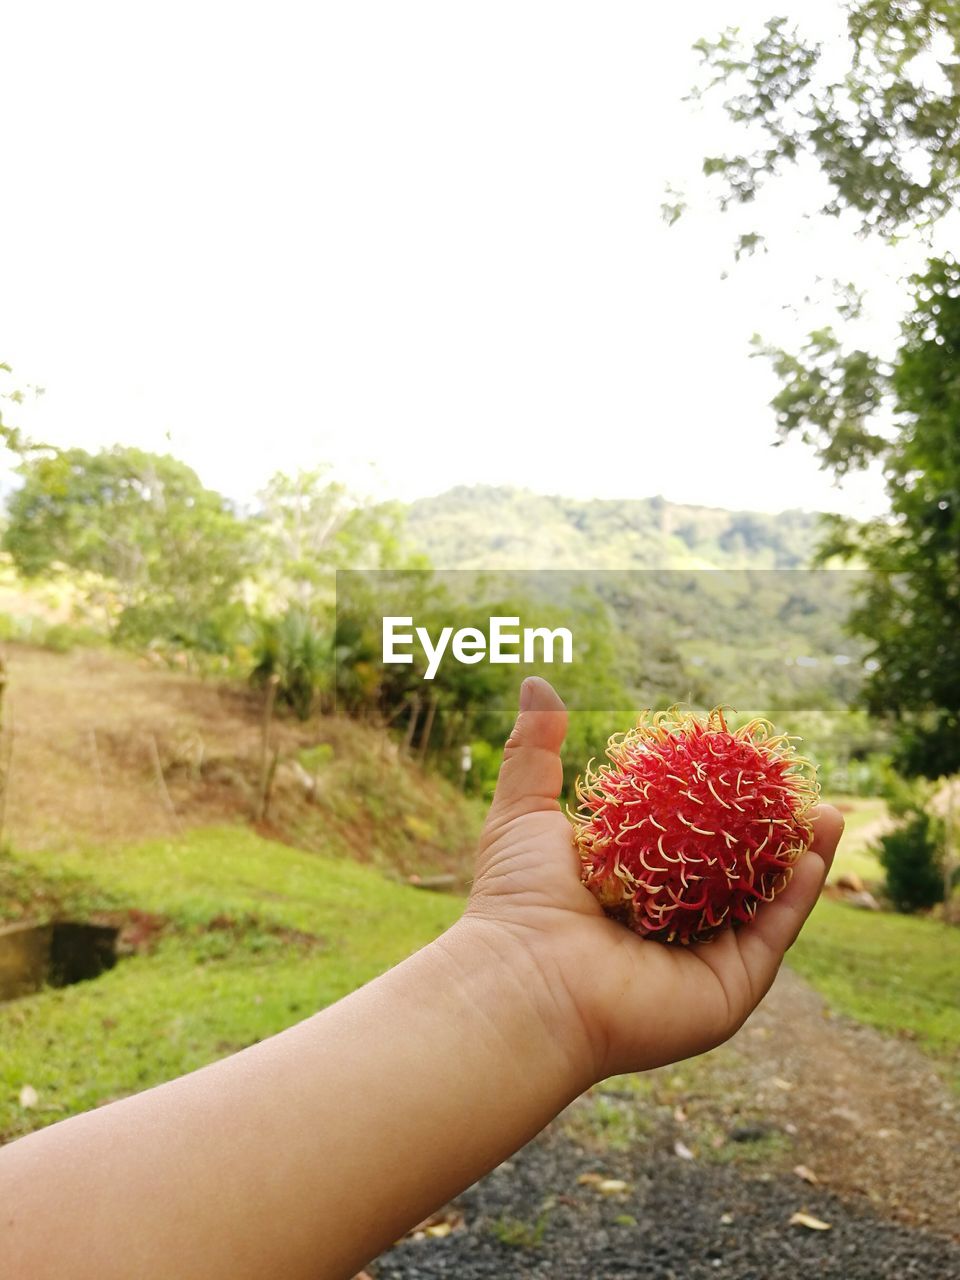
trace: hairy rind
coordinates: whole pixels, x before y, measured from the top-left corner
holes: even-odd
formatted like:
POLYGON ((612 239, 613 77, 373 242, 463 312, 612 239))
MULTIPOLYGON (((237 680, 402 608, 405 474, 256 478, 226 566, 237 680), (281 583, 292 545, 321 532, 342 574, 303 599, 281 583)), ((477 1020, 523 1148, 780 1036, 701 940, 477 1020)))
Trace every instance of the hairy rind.
MULTIPOLYGON (((813 838, 808 816, 819 795, 814 766, 794 749, 792 736, 776 733, 769 721, 759 718, 731 731, 720 706, 702 718, 678 705, 664 712, 643 711, 633 729, 611 736, 606 749, 608 761, 594 770, 592 760, 575 788, 580 807, 572 816, 583 879, 608 913, 643 935, 681 944, 708 940, 729 923, 736 927, 753 919, 759 901, 771 901, 789 882, 793 865, 813 838), (631 762, 646 757, 665 765, 660 748, 674 748, 677 740, 698 743, 711 734, 753 748, 761 765, 777 774, 789 817, 771 820, 768 835, 755 849, 725 833, 700 828, 678 808, 675 816, 691 832, 690 841, 698 854, 705 854, 704 841, 715 840, 710 866, 720 864, 727 878, 727 903, 718 905, 705 887, 701 906, 679 896, 676 885, 656 881, 666 874, 665 863, 681 867, 682 894, 693 882, 711 881, 688 870, 705 859, 679 850, 676 857, 668 855, 660 835, 657 854, 650 847, 633 850, 641 865, 631 869, 622 865, 619 848, 611 863, 609 852, 612 843, 618 846, 646 821, 661 827, 651 813, 614 831, 603 811, 606 806, 642 805, 643 799, 626 800, 615 794, 617 784, 630 774, 631 762), (790 838, 776 843, 775 824, 790 827, 790 838), (606 875, 598 874, 596 860, 604 860, 606 875), (730 865, 728 869, 719 853, 721 849, 730 865), (758 874, 753 864, 763 863, 758 874), (732 847, 739 857, 729 856, 732 847)), ((705 782, 719 806, 731 808, 714 787, 706 765, 700 763, 701 774, 694 779, 664 774, 678 785, 678 794, 702 805, 689 788, 705 782)), ((706 742, 707 755, 717 756, 706 742)))

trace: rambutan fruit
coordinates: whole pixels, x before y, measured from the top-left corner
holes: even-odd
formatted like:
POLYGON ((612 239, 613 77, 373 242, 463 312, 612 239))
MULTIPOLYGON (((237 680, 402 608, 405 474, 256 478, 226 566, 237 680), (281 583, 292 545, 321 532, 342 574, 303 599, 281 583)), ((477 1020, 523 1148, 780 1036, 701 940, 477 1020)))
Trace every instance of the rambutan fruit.
POLYGON ((794 862, 813 840, 810 813, 818 794, 814 768, 796 753, 789 736, 775 735, 769 722, 756 719, 736 730, 728 728, 721 707, 702 718, 675 707, 668 712, 642 714, 634 730, 611 737, 606 752, 609 761, 576 782, 579 811, 573 815, 582 879, 609 915, 647 938, 683 945, 709 940, 723 928, 749 924, 761 902, 772 900, 788 883, 794 862))

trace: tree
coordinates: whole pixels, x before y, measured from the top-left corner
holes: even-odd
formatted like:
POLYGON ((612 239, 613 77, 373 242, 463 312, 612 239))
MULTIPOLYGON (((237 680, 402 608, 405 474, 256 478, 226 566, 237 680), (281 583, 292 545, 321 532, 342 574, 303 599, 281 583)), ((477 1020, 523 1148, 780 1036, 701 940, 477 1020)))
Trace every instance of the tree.
POLYGON ((25 460, 18 469, 24 483, 10 497, 3 546, 25 577, 52 576, 65 570, 97 575, 116 596, 119 607, 118 631, 141 640, 162 636, 190 643, 216 644, 217 617, 235 598, 248 558, 247 530, 221 495, 205 488, 191 468, 172 458, 122 446, 92 454, 78 448, 25 460))
POLYGON ((333 479, 328 468, 322 467, 290 474, 276 472, 258 496, 258 573, 273 601, 306 609, 332 600, 334 572, 338 569, 369 569, 395 567, 401 560, 402 513, 398 504, 376 505, 362 501, 342 483, 333 479))
MULTIPOLYGON (((0 405, 0 445, 19 457, 25 457, 32 453, 53 452, 50 447, 34 442, 23 433, 22 429, 4 420, 2 403, 0 405)), ((8 385, 0 393, 0 401, 6 401, 17 406, 23 404, 27 393, 21 388, 16 386, 10 387, 8 381, 12 376, 11 365, 0 361, 0 379, 8 385)), ((45 389, 35 386, 27 388, 36 397, 40 397, 45 389)))
POLYGON ((772 17, 752 46, 743 41, 737 28, 728 28, 716 39, 697 43, 707 81, 693 92, 698 98, 721 86, 728 93, 723 110, 754 144, 738 155, 705 157, 703 172, 721 183, 721 207, 752 203, 767 182, 810 159, 827 181, 827 197, 819 210, 828 216, 852 213, 864 234, 890 235, 929 230, 951 210, 960 186, 960 14, 954 0, 853 0, 846 9, 849 46, 843 75, 830 75, 822 45, 805 39, 784 17, 772 17))
POLYGON ((259 508, 254 518, 257 552, 255 574, 264 615, 258 620, 251 677, 257 685, 276 677, 278 697, 305 720, 315 706, 317 694, 330 687, 336 641, 334 612, 336 571, 374 569, 394 566, 402 562, 402 512, 398 504, 371 504, 360 499, 341 482, 333 479, 328 466, 289 474, 276 472, 259 495, 259 508))
MULTIPOLYGON (((899 728, 899 762, 906 771, 932 776, 960 770, 960 272, 952 253, 939 252, 910 280, 910 306, 894 353, 863 351, 846 336, 862 305, 855 286, 842 289, 836 322, 814 330, 799 354, 757 344, 772 361, 782 386, 774 401, 780 438, 798 436, 814 448, 823 464, 840 476, 879 460, 885 472, 891 515, 860 526, 834 519, 828 527, 821 554, 857 559, 868 571, 853 626, 871 642, 875 668, 866 692, 872 711, 893 716, 899 728)), ((814 165, 825 181, 824 217, 846 216, 863 236, 925 236, 930 248, 960 189, 960 10, 952 0, 854 0, 847 10, 849 56, 842 76, 826 75, 822 47, 805 39, 782 18, 772 18, 751 47, 732 29, 697 46, 709 76, 700 93, 725 88, 724 111, 754 142, 743 154, 705 158, 704 173, 719 184, 721 208, 750 205, 765 185, 798 164, 814 165)), ((749 232, 737 247, 752 251, 763 237, 749 232)))

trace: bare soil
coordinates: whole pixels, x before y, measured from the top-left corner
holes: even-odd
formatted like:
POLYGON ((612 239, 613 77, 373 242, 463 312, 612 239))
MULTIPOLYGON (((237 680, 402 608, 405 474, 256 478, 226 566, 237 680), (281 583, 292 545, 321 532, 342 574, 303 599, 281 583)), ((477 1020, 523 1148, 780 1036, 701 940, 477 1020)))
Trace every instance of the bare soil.
MULTIPOLYGON (((78 648, 66 655, 13 643, 4 648, 8 682, 3 702, 0 765, 9 767, 2 839, 23 851, 62 850, 177 836, 191 827, 256 819, 263 764, 263 692, 237 681, 205 679, 111 649, 78 648)), ((396 744, 379 729, 334 716, 315 716, 303 724, 279 708, 269 731, 269 758, 277 751, 278 761, 267 819, 257 824, 265 835, 310 849, 344 853, 401 876, 447 873, 462 880, 470 866, 478 816, 454 788, 402 758, 396 744), (301 752, 320 746, 329 751, 326 763, 312 774, 297 762, 301 752)))
POLYGON ((184 788, 174 775, 194 768, 200 781, 211 760, 253 759, 259 744, 254 694, 217 683, 202 682, 108 650, 80 649, 63 655, 11 644, 5 652, 9 680, 3 708, 5 746, 10 755, 5 837, 18 848, 36 850, 175 834, 178 820, 193 823, 226 820, 240 807, 230 788, 216 785, 184 788), (178 807, 175 815, 165 802, 154 764, 155 743, 167 786, 178 807))
POLYGON ((701 1158, 731 1155, 730 1134, 738 1135, 737 1146, 746 1151, 754 1140, 762 1147, 764 1166, 790 1172, 798 1165, 816 1177, 817 1183, 847 1197, 866 1201, 888 1216, 910 1225, 926 1226, 960 1239, 960 1098, 945 1084, 929 1060, 910 1041, 889 1036, 831 1012, 819 995, 786 966, 766 999, 730 1043, 688 1067, 679 1088, 670 1085, 677 1068, 654 1072, 655 1088, 669 1111, 668 1138, 683 1141, 701 1158))

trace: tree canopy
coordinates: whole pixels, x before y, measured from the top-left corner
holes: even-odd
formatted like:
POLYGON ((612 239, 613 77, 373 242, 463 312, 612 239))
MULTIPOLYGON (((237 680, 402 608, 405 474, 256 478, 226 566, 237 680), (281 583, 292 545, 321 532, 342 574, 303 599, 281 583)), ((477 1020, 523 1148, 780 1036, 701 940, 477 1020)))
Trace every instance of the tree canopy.
MULTIPOLYGON (((4 405, 0 403, 0 446, 18 456, 23 457, 33 452, 51 451, 47 447, 32 441, 19 426, 12 424, 4 418, 4 405)), ((16 406, 23 405, 27 392, 21 386, 13 385, 13 370, 7 362, 0 362, 0 400, 16 406)), ((41 396, 44 388, 33 386, 26 389, 35 396, 41 396)))
POLYGON ((177 459, 120 446, 93 454, 77 448, 28 459, 18 468, 24 483, 10 496, 3 545, 24 577, 48 575, 63 567, 100 576, 118 600, 121 628, 141 634, 164 634, 190 638, 234 598, 249 558, 247 529, 220 494, 205 488, 193 471, 177 459))
POLYGON ((892 715, 899 725, 899 760, 906 770, 934 776, 960 769, 960 267, 951 252, 933 252, 934 234, 950 215, 960 184, 960 11, 951 0, 858 0, 847 9, 849 43, 843 74, 829 75, 823 47, 807 40, 784 17, 771 18, 752 46, 732 28, 697 46, 708 74, 699 94, 725 89, 724 111, 752 144, 738 154, 704 158, 704 173, 719 185, 721 207, 748 204, 791 166, 812 160, 826 180, 829 195, 818 211, 823 216, 847 215, 863 236, 926 236, 932 253, 926 267, 909 280, 909 304, 895 352, 869 352, 849 340, 847 322, 857 319, 860 303, 855 287, 846 290, 834 321, 814 330, 797 353, 762 345, 782 384, 773 402, 780 437, 799 436, 814 449, 824 466, 841 476, 879 461, 886 479, 891 514, 860 526, 835 519, 829 523, 822 553, 853 558, 870 570, 853 624, 872 644, 875 671, 867 687, 868 704, 876 713, 892 715))

